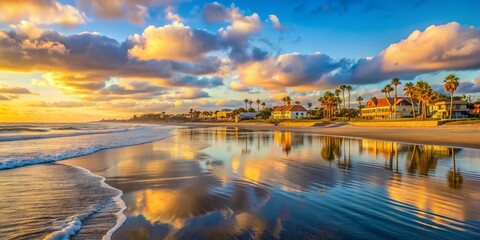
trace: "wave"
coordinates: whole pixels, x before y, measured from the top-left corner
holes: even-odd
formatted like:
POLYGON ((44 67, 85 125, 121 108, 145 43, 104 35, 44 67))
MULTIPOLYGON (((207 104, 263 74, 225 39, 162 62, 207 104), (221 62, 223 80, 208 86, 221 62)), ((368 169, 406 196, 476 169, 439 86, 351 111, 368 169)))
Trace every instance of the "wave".
POLYGON ((88 174, 101 179, 100 186, 109 189, 115 190, 118 194, 109 201, 102 204, 98 204, 97 206, 90 209, 83 214, 73 216, 66 219, 62 222, 60 226, 55 229, 55 231, 47 235, 44 239, 53 240, 68 239, 78 233, 82 227, 82 222, 87 219, 93 216, 97 213, 104 209, 108 206, 113 203, 116 205, 119 210, 116 213, 116 218, 117 220, 115 226, 108 231, 102 238, 103 240, 111 239, 112 234, 126 221, 126 217, 123 213, 126 208, 126 204, 121 198, 124 193, 120 190, 115 188, 109 185, 105 182, 106 178, 102 176, 96 175, 89 170, 77 166, 71 165, 71 167, 74 167, 87 173, 88 174))
POLYGON ((18 132, 22 131, 29 132, 46 132, 50 131, 50 130, 46 128, 24 127, 0 127, 0 133, 3 132, 18 132))
POLYGON ((54 138, 63 137, 68 137, 85 135, 104 134, 113 133, 124 132, 136 129, 134 128, 123 128, 125 129, 107 130, 98 130, 81 132, 69 133, 56 133, 52 134, 22 135, 15 135, 1 136, 0 134, 0 142, 5 141, 18 141, 36 139, 54 138))
MULTIPOLYGON (((10 159, 0 159, 0 170, 16 168, 30 165, 53 162, 67 159, 91 154, 101 150, 126 146, 137 145, 160 140, 172 136, 169 129, 161 129, 162 131, 155 132, 151 129, 147 127, 135 129, 138 130, 144 130, 150 135, 140 135, 135 137, 129 136, 118 136, 109 142, 105 143, 101 140, 97 140, 98 144, 83 146, 79 145, 74 148, 66 148, 56 152, 51 153, 39 152, 32 155, 20 156, 21 157, 15 156, 10 159)), ((138 134, 138 131, 131 131, 130 134, 138 134)), ((113 137, 112 133, 109 137, 113 137)), ((68 140, 64 141, 68 143, 68 140)))

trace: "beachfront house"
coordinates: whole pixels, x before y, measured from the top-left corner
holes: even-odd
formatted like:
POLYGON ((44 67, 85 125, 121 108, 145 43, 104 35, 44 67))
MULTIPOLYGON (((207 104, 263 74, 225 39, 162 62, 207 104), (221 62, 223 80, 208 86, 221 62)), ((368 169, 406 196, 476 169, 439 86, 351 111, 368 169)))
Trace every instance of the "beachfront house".
MULTIPOLYGON (((441 102, 436 102, 434 105, 430 106, 430 111, 433 115, 432 114, 432 118, 446 119, 450 119, 449 113, 450 115, 450 101, 439 101, 441 102)), ((469 110, 467 107, 467 102, 458 100, 454 100, 453 103, 452 118, 468 118, 468 114, 469 110)))
POLYGON ((281 119, 297 119, 307 117, 307 110, 301 105, 289 105, 287 106, 277 106, 273 108, 272 113, 272 118, 280 120, 281 119))
POLYGON ((233 116, 233 111, 230 109, 223 109, 219 111, 216 114, 217 121, 218 120, 227 120, 232 118, 233 116))
POLYGON ((364 118, 370 119, 393 118, 397 118, 408 117, 412 116, 412 107, 416 112, 418 104, 416 100, 413 101, 414 104, 412 104, 410 99, 405 97, 397 97, 396 112, 395 111, 394 102, 394 98, 374 98, 376 97, 370 99, 367 103, 364 108, 361 109, 361 117, 364 118))

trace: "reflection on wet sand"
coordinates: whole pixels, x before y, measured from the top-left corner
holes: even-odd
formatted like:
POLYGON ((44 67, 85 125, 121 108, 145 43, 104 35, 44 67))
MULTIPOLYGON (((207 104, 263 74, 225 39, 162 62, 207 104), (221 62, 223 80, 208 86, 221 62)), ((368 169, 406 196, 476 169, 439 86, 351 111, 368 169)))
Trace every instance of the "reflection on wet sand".
POLYGON ((128 207, 126 211, 127 221, 114 235, 115 239, 202 238, 219 239, 242 238, 351 238, 360 235, 367 237, 397 238, 396 232, 403 232, 408 238, 466 238, 479 237, 480 205, 480 164, 471 159, 480 156, 480 151, 442 147, 400 144, 393 142, 341 138, 285 132, 253 132, 230 128, 177 129, 174 137, 158 142, 126 148, 113 149, 66 162, 82 166, 108 178, 107 183, 125 192, 123 197, 128 207), (345 225, 353 227, 345 229, 345 225))

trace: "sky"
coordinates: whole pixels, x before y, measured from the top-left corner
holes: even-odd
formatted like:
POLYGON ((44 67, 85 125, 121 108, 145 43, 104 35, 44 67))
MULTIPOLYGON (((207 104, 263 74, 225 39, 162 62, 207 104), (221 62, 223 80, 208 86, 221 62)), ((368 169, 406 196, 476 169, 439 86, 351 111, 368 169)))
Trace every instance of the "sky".
POLYGON ((243 107, 243 99, 260 100, 270 107, 283 104, 280 99, 288 95, 294 100, 319 106, 317 99, 326 91, 332 90, 343 84, 352 85, 351 100, 353 106, 358 95, 368 100, 371 96, 383 97, 380 91, 394 76, 401 79, 400 96, 405 82, 428 81, 436 91, 443 91, 442 81, 450 73, 456 74, 461 80, 457 95, 472 95, 474 100, 480 98, 480 6, 477 0, 314 0, 279 0, 205 1, 183 0, 22 0, 1 0, 0 5, 0 122, 72 122, 127 118, 137 114, 152 112, 183 113, 191 110, 207 111, 243 107))

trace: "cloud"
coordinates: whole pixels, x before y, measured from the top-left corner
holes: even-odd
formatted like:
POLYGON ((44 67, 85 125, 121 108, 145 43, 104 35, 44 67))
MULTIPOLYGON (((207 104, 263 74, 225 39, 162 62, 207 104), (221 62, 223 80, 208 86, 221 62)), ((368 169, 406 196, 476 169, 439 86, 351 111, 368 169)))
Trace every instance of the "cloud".
POLYGON ((208 98, 210 97, 208 93, 202 90, 198 89, 184 89, 180 91, 179 91, 172 96, 173 99, 193 99, 208 98))
POLYGON ((461 27, 459 23, 454 22, 443 25, 433 25, 422 31, 417 30, 410 34, 408 38, 396 43, 392 44, 374 58, 361 59, 349 69, 344 72, 344 76, 337 76, 344 79, 352 79, 352 83, 373 83, 381 81, 394 76, 401 77, 411 77, 423 73, 433 72, 441 70, 459 70, 478 69, 480 66, 480 30, 472 27, 466 28, 461 27))
POLYGON ((130 57, 145 61, 150 60, 166 60, 189 61, 198 61, 204 58, 208 52, 218 49, 218 42, 216 36, 206 31, 193 29, 180 23, 177 22, 157 28, 152 26, 147 27, 141 36, 136 34, 128 39, 135 45, 128 51, 130 57))
POLYGON ((103 19, 114 20, 121 19, 125 19, 132 23, 137 24, 141 24, 145 23, 145 19, 150 17, 149 15, 148 8, 156 6, 170 6, 177 3, 179 1, 171 0, 107 0, 109 1, 101 0, 78 0, 79 6, 83 7, 87 12, 92 14, 103 19))
POLYGON ((230 82, 229 86, 228 86, 230 90, 240 92, 246 92, 250 91, 251 88, 246 85, 245 85, 238 81, 234 81, 230 82))
POLYGON ((473 82, 469 81, 461 81, 459 87, 457 88, 456 93, 476 93, 480 92, 480 77, 476 77, 478 78, 473 82))
POLYGON ((231 24, 224 28, 220 28, 218 32, 218 40, 223 49, 231 49, 228 55, 235 65, 253 60, 253 56, 249 51, 249 41, 250 37, 261 32, 262 27, 259 15, 256 12, 248 16, 242 14, 241 10, 233 4, 228 9, 219 3, 215 2, 214 3, 205 5, 202 11, 202 19, 209 24, 217 22, 226 22, 231 24))
MULTIPOLYGON (((211 49, 217 48, 208 39, 215 40, 215 36, 202 30, 191 29, 180 24, 167 26, 172 28, 167 33, 174 33, 174 36, 164 36, 169 40, 176 36, 181 38, 182 34, 192 36, 191 41, 198 41, 199 45, 190 47, 187 51, 182 51, 179 46, 177 55, 168 56, 164 53, 161 60, 153 59, 142 60, 131 57, 132 49, 143 41, 148 42, 151 38, 139 36, 135 38, 130 38, 123 42, 95 33, 84 32, 79 34, 65 35, 51 30, 40 28, 30 22, 24 22, 13 27, 11 31, 0 31, 0 70, 23 72, 30 72, 35 71, 44 72, 42 82, 57 86, 65 92, 80 94, 88 94, 106 87, 106 82, 112 78, 135 79, 154 82, 165 87, 180 86, 190 87, 185 82, 196 88, 201 87, 214 87, 222 84, 222 80, 211 77, 207 78, 198 78, 197 75, 216 75, 222 63, 217 56, 204 56, 211 49)), ((159 28, 149 27, 154 34, 158 34, 159 28)), ((160 54, 156 49, 155 53, 160 54)))
POLYGON ((96 103, 91 103, 76 101, 66 101, 50 102, 46 102, 42 101, 40 102, 30 102, 26 104, 26 106, 35 107, 45 107, 64 108, 69 108, 88 107, 96 105, 94 104, 96 103))
POLYGON ((0 93, 3 94, 32 94, 32 92, 26 88, 20 87, 12 87, 5 85, 0 85, 0 93))
POLYGON ((262 61, 252 62, 243 65, 238 68, 241 82, 249 86, 261 87, 269 90, 273 90, 287 88, 294 88, 298 90, 325 88, 331 87, 321 80, 328 77, 331 73, 337 69, 345 67, 346 61, 342 60, 337 61, 327 55, 319 53, 308 55, 296 53, 281 55, 274 59, 270 58, 262 61))
POLYGON ((0 101, 6 101, 10 100, 10 98, 2 95, 0 95, 0 101))
POLYGON ((201 13, 202 18, 205 22, 209 24, 223 22, 227 20, 228 15, 228 11, 226 7, 225 7, 221 4, 217 2, 213 2, 215 3, 206 4, 203 9, 201 13))
POLYGON ((269 58, 259 61, 245 63, 238 67, 241 82, 246 85, 262 87, 268 90, 274 90, 280 88, 289 88, 300 91, 306 91, 317 88, 324 89, 340 84, 366 84, 380 82, 393 77, 411 78, 419 74, 445 70, 467 70, 480 68, 480 30, 472 27, 467 28, 461 27, 457 22, 437 26, 433 25, 422 31, 415 31, 406 39, 391 45, 374 57, 363 58, 356 61, 348 59, 333 59, 327 55, 318 53, 310 54, 284 54, 274 58, 269 58))
POLYGON ((182 22, 183 20, 179 15, 173 12, 173 7, 170 6, 165 9, 166 17, 165 15, 166 19, 167 19, 172 22, 182 22))
POLYGON ((172 85, 179 86, 185 86, 197 88, 200 87, 211 88, 224 85, 223 84, 223 79, 218 77, 213 77, 211 78, 205 77, 185 76, 181 76, 183 77, 176 78, 172 78, 171 81, 172 85))
POLYGON ((7 22, 14 23, 19 22, 22 20, 27 20, 36 24, 54 24, 69 27, 73 27, 86 22, 86 16, 76 8, 67 4, 62 4, 55 0, 24 0, 20 1, 4 0, 0 2, 0 22, 7 22))
POLYGON ((284 31, 282 30, 286 30, 286 26, 285 28, 280 22, 279 18, 275 15, 271 14, 270 16, 269 14, 269 18, 272 23, 273 28, 277 30, 284 31))

